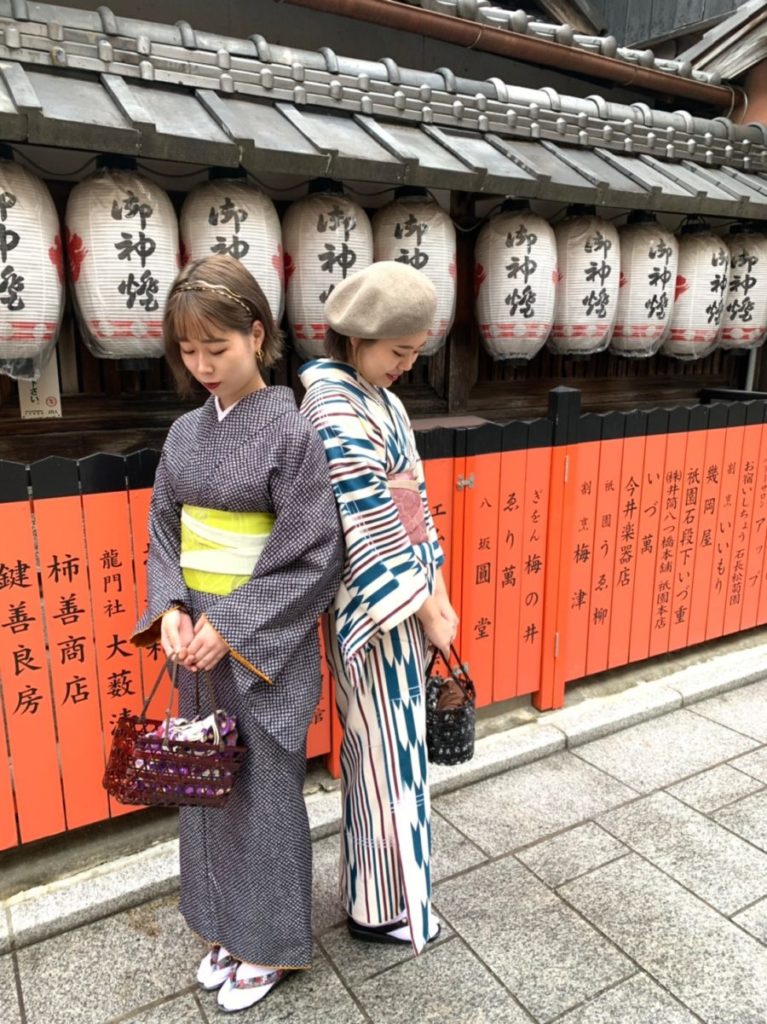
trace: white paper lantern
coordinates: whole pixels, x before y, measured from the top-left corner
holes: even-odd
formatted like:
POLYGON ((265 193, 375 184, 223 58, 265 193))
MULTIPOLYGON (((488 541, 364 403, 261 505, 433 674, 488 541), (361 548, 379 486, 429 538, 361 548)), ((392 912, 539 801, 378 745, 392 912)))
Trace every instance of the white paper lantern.
POLYGON ((730 265, 727 290, 719 340, 721 347, 728 349, 751 349, 761 345, 767 334, 767 236, 746 225, 733 227, 731 234, 724 239, 730 253, 730 265))
POLYGON ((548 222, 515 201, 507 201, 500 212, 489 220, 480 231, 475 248, 475 292, 477 321, 484 346, 494 360, 531 360, 547 341, 553 323, 557 276, 557 250, 554 232, 548 222))
POLYGON ((328 192, 315 192, 292 204, 283 218, 283 244, 285 249, 287 317, 295 347, 301 357, 309 359, 325 355, 324 340, 327 325, 323 305, 337 283, 369 266, 373 260, 372 229, 367 215, 359 205, 340 193, 328 192))
POLYGON ((215 254, 227 254, 239 260, 252 273, 264 293, 275 321, 279 324, 283 309, 284 281, 284 264, 279 217, 271 199, 258 189, 239 179, 216 178, 197 187, 188 194, 181 211, 180 222, 183 263, 215 254))
POLYGON ((676 296, 669 331, 661 350, 664 354, 683 360, 693 360, 706 356, 716 347, 723 314, 729 267, 729 252, 723 240, 711 232, 707 225, 695 222, 683 226, 679 234, 679 256, 676 287, 676 296))
POLYGON ((163 354, 162 323, 165 300, 179 268, 177 219, 169 198, 161 188, 132 171, 105 168, 75 186, 70 195, 66 211, 69 265, 85 342, 94 355, 109 359, 159 357, 163 354))
POLYGON ((678 259, 678 241, 672 233, 659 225, 652 214, 639 213, 631 216, 627 224, 619 230, 621 259, 620 284, 617 314, 610 347, 617 354, 629 357, 650 357, 658 351, 669 330, 674 298, 678 259))
POLYGON ((559 278, 550 346, 558 354, 591 355, 608 347, 616 316, 620 276, 620 242, 615 225, 595 216, 591 207, 574 207, 572 213, 556 227, 559 278))
POLYGON ((64 253, 58 216, 48 189, 41 180, 11 160, 0 160, 0 373, 19 379, 38 379, 53 352, 61 323, 64 293, 64 253))
POLYGON ((432 355, 443 346, 454 321, 456 298, 456 231, 450 216, 433 200, 417 195, 402 195, 396 196, 394 201, 376 212, 372 220, 375 261, 395 261, 405 263, 423 272, 433 283, 437 292, 437 307, 434 322, 421 353, 424 357, 432 355))

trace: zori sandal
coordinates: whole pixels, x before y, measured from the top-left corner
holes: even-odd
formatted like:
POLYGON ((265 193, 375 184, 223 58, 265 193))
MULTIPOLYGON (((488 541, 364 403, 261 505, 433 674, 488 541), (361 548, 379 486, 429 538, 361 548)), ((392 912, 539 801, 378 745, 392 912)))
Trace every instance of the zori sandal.
MULTIPOLYGON (((350 936, 360 941, 385 944, 411 944, 410 929, 406 918, 379 926, 364 925, 356 921, 351 917, 347 917, 347 926, 350 936)), ((430 918, 430 933, 427 942, 432 942, 440 935, 441 925, 437 918, 432 914, 430 918)))
POLYGON ((228 979, 239 962, 219 945, 214 945, 208 953, 202 960, 197 971, 197 981, 205 991, 213 991, 218 988, 228 979))
POLYGON ((262 1001, 276 985, 286 977, 288 971, 283 969, 271 970, 260 969, 261 973, 247 976, 247 969, 241 964, 220 989, 217 1000, 220 1008, 226 1012, 235 1012, 247 1009, 262 1001))

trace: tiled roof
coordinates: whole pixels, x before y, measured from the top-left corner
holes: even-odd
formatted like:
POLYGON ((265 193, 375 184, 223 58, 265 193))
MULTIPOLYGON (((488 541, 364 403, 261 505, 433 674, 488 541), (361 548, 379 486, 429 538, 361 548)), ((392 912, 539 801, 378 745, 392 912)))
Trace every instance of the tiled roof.
POLYGON ((676 60, 656 58, 651 50, 620 46, 613 35, 601 36, 578 33, 570 25, 557 25, 537 20, 522 10, 510 10, 494 5, 488 0, 406 0, 409 4, 428 10, 474 21, 491 26, 550 40, 644 67, 652 68, 685 78, 690 78, 717 85, 722 79, 716 71, 707 72, 695 69, 691 61, 685 58, 676 60))
POLYGON ((327 48, 309 52, 271 44, 259 35, 243 41, 195 31, 187 24, 161 25, 116 17, 104 7, 95 12, 13 0, 0 0, 0 138, 15 141, 246 169, 257 175, 267 172, 402 184, 680 212, 767 218, 767 128, 735 125, 723 118, 704 120, 683 112, 660 112, 642 103, 629 106, 561 95, 551 89, 531 90, 495 79, 471 82, 443 69, 432 74, 400 67, 391 59, 374 62, 337 55, 327 48))

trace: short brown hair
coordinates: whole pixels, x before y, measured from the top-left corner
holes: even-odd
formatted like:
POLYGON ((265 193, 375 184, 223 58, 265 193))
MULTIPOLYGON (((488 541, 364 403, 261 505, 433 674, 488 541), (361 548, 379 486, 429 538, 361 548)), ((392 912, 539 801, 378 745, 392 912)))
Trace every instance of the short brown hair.
POLYGON ((257 320, 264 327, 263 366, 270 367, 278 361, 282 353, 283 343, 282 333, 276 325, 267 300, 261 288, 253 276, 241 262, 228 255, 213 255, 190 262, 177 276, 170 290, 165 308, 163 326, 165 356, 174 376, 179 391, 183 394, 191 394, 192 377, 184 365, 179 352, 179 343, 183 338, 205 337, 213 325, 247 334, 257 320), (198 289, 181 288, 184 285, 200 285, 198 289))
MULTIPOLYGON (((343 362, 352 363, 352 351, 349 338, 348 336, 340 334, 331 327, 327 327, 326 330, 324 346, 327 355, 332 359, 343 362)), ((379 339, 358 339, 362 345, 374 344, 379 339)))

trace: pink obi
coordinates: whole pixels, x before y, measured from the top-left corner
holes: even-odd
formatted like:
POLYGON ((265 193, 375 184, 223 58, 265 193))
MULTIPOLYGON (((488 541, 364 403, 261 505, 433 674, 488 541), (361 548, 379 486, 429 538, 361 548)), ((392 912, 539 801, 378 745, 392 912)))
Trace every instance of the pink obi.
POLYGON ((428 542, 428 537, 424 515, 422 500, 418 481, 413 470, 390 474, 387 480, 392 499, 397 507, 402 524, 412 544, 416 545, 428 542))

